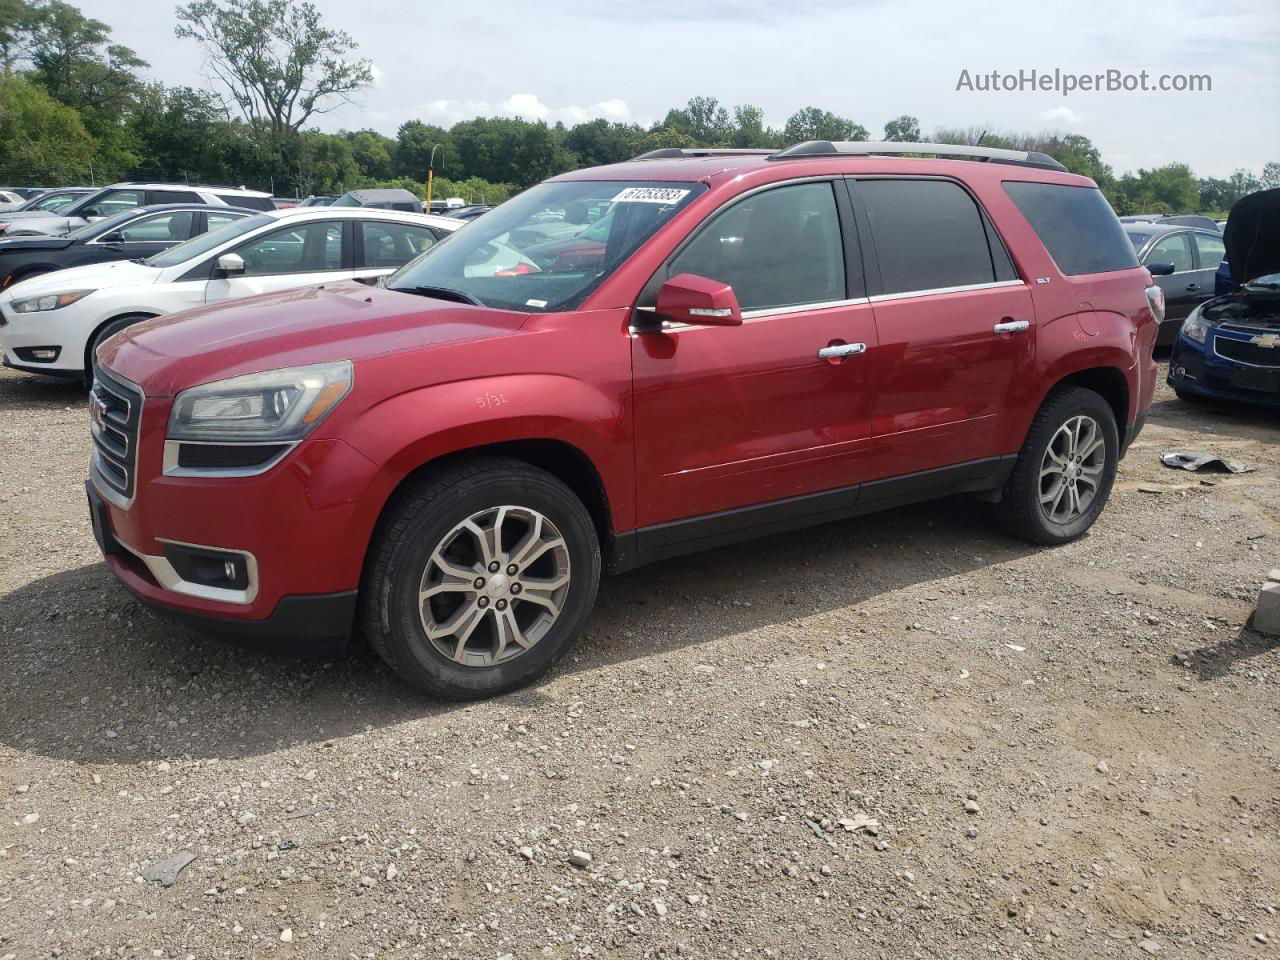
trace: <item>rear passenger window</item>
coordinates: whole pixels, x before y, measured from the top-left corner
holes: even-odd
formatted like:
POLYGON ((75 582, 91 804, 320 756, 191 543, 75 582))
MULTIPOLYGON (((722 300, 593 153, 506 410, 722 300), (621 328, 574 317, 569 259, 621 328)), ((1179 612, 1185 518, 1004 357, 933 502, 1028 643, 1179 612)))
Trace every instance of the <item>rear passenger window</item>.
POLYGON ((155 204, 180 203, 201 203, 200 195, 190 191, 166 190, 152 190, 150 203, 155 204))
POLYGON ((1138 265, 1133 246, 1104 196, 1095 188, 1031 182, 1004 182, 1004 189, 1034 229, 1060 271, 1067 276, 1129 269, 1138 265))
POLYGON ((273 197, 263 196, 233 195, 223 195, 219 194, 218 197, 229 205, 256 210, 272 210, 277 209, 273 197))
POLYGON ((745 311, 845 300, 844 250, 832 185, 826 181, 780 187, 741 200, 711 220, 671 262, 669 276, 688 272, 732 285, 742 310, 745 311))
POLYGON ((957 184, 942 180, 860 180, 854 185, 867 211, 880 269, 883 294, 930 290, 995 282, 996 276, 983 219, 971 196, 957 184))
POLYGON ((1221 260, 1225 259, 1225 248, 1223 240, 1203 234, 1195 234, 1194 238, 1199 254, 1199 270, 1216 269, 1221 260))

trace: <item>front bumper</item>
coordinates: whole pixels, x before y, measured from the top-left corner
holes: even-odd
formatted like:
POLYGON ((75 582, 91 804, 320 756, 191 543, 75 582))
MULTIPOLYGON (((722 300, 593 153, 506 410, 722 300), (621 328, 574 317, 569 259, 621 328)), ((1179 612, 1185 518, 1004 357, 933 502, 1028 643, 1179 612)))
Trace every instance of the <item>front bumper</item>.
POLYGON ((264 618, 252 619, 217 612, 205 604, 192 603, 189 597, 162 583, 155 570, 156 561, 164 558, 144 555, 122 543, 116 536, 111 524, 111 507, 88 480, 86 486, 94 535, 110 570, 131 593, 149 607, 226 641, 269 651, 316 657, 340 656, 347 651, 357 604, 357 591, 353 589, 326 594, 281 596, 264 618))
POLYGON ((1200 396, 1269 407, 1280 407, 1280 348, 1275 348, 1276 366, 1263 366, 1248 364, 1221 356, 1217 349, 1219 339, 1250 340, 1249 335, 1232 333, 1210 327, 1204 344, 1200 344, 1181 335, 1175 343, 1169 362, 1168 384, 1180 391, 1200 396))
POLYGON ((251 643, 327 655, 343 648, 350 634, 365 551, 376 519, 375 499, 365 495, 380 473, 371 461, 338 439, 305 440, 279 462, 254 476, 166 474, 164 463, 164 435, 171 401, 167 398, 137 397, 141 405, 131 492, 108 486, 95 459, 87 486, 96 535, 110 569, 132 593, 148 604, 226 636, 251 643), (233 560, 243 577, 228 586, 200 582, 182 549, 233 560))
POLYGON ((15 369, 59 376, 73 376, 83 374, 84 356, 89 336, 95 326, 95 319, 77 302, 53 311, 29 314, 14 314, 8 298, 0 302, 0 355, 5 365, 15 369), (36 358, 31 351, 49 349, 57 350, 56 358, 49 361, 36 358))

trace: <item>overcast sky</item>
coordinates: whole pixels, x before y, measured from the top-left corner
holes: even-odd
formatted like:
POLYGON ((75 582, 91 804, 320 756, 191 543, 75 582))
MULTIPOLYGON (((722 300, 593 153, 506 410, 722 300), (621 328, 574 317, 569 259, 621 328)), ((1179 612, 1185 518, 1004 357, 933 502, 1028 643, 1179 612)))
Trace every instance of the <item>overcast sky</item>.
MULTIPOLYGON (((728 106, 748 102, 762 107, 770 125, 780 126, 795 109, 812 104, 854 119, 879 137, 885 121, 904 112, 916 115, 926 133, 938 125, 1077 132, 1090 136, 1117 173, 1184 160, 1201 176, 1226 176, 1241 166, 1257 173, 1265 161, 1280 160, 1280 7, 1278 0, 1166 0, 1125 4, 1110 0, 1075 0, 1050 4, 1011 0, 962 3, 949 0, 545 0, 538 4, 496 0, 444 5, 385 0, 315 0, 330 23, 351 33, 375 67, 376 87, 318 121, 323 130, 370 127, 391 136, 403 121, 415 118, 444 125, 479 115, 505 114, 570 123, 597 117, 648 124, 694 95, 712 95, 728 106), (972 74, 1056 69, 1081 75, 1106 71, 1210 74, 1212 92, 1085 93, 956 91, 962 69, 972 74)), ((82 9, 114 27, 114 37, 150 61, 152 77, 171 84, 206 85, 196 44, 173 38, 173 0, 81 0, 82 9)))

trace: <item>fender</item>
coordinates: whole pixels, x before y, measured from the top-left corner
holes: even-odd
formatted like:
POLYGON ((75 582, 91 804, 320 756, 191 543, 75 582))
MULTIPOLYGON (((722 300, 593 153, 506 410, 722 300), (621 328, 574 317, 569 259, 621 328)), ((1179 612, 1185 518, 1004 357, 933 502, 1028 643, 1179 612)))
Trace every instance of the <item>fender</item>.
POLYGON ((1032 420, 1053 388, 1067 377, 1084 371, 1102 368, 1113 370, 1123 377, 1126 386, 1125 421, 1117 424, 1122 436, 1125 427, 1133 422, 1140 396, 1139 365, 1135 358, 1135 330, 1132 319, 1119 312, 1085 310, 1060 316, 1039 326, 1037 346, 1037 374, 1033 381, 1037 392, 1024 407, 1025 412, 1018 426, 1018 446, 1030 428, 1032 420))
POLYGON ((367 488, 354 499, 360 509, 353 520, 352 543, 368 544, 375 523, 393 492, 410 473, 442 457, 486 446, 523 440, 554 440, 575 448, 592 464, 602 481, 615 530, 634 527, 634 475, 631 413, 625 392, 612 397, 583 381, 559 374, 520 374, 452 381, 403 392, 369 408, 343 426, 342 435, 351 446, 378 467, 367 488))

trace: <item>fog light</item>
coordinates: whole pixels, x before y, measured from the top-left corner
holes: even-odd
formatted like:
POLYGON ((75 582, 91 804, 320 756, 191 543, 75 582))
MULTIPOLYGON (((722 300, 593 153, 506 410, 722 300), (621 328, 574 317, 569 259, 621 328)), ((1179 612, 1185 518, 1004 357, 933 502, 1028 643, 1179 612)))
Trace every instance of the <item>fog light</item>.
POLYGON ((57 360, 60 354, 61 347, 52 345, 25 347, 17 347, 13 349, 20 361, 31 363, 49 363, 57 360))
POLYGON ((44 361, 51 361, 56 359, 58 351, 49 349, 36 349, 32 351, 33 359, 44 361))

